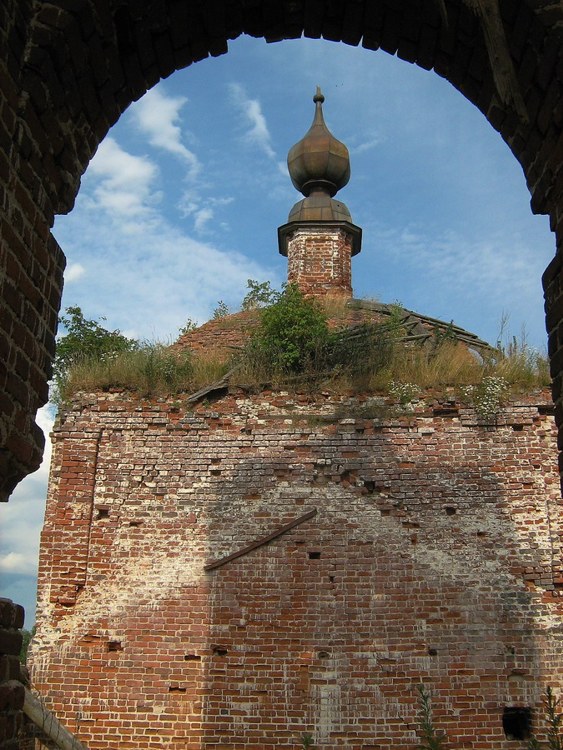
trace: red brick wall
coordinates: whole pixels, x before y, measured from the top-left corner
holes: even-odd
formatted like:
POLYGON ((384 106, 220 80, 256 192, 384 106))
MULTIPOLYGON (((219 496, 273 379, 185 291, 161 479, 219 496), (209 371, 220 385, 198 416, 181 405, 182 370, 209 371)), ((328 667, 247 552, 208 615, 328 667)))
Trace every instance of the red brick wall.
POLYGON ((174 402, 124 401, 118 394, 90 400, 66 413, 55 429, 51 483, 41 552, 39 630, 34 649, 34 682, 51 708, 92 748, 299 747, 301 732, 311 732, 319 749, 415 747, 418 684, 423 683, 433 694, 436 724, 450 736, 451 747, 499 750, 525 746, 503 737, 502 709, 512 706, 538 707, 544 685, 563 688, 561 529, 555 426, 545 394, 511 405, 494 424, 480 423, 471 409, 426 398, 409 414, 380 403, 274 393, 248 398, 231 396, 190 413, 174 402), (204 566, 265 537, 315 508, 316 514, 264 545, 209 572, 204 566))
POLYGON ((324 295, 347 298, 352 298, 351 269, 352 235, 342 229, 327 230, 323 234, 317 226, 309 230, 302 226, 290 234, 287 247, 288 267, 288 282, 297 284, 303 293, 318 296, 324 295))

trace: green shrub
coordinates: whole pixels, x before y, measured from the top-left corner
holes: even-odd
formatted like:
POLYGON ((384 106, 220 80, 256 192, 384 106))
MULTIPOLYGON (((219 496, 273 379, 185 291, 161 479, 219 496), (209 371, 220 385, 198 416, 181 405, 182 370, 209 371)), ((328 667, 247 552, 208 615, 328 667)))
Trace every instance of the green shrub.
POLYGON ((247 349, 247 354, 259 368, 268 367, 273 374, 297 374, 322 369, 329 339, 329 332, 326 316, 314 299, 306 298, 295 285, 287 285, 273 304, 262 311, 260 324, 247 349))
POLYGON ((270 282, 266 281, 261 283, 252 279, 247 279, 247 287, 248 291, 242 302, 241 311, 249 311, 265 307, 273 303, 277 300, 279 293, 272 289, 270 282))
POLYGON ((66 314, 60 317, 59 322, 65 328, 66 332, 57 342, 55 359, 53 369, 54 392, 51 397, 55 403, 59 402, 62 394, 66 389, 71 370, 88 362, 107 362, 120 353, 136 351, 140 346, 138 341, 124 336, 119 330, 110 331, 102 326, 98 321, 87 320, 78 306, 66 307, 66 314))

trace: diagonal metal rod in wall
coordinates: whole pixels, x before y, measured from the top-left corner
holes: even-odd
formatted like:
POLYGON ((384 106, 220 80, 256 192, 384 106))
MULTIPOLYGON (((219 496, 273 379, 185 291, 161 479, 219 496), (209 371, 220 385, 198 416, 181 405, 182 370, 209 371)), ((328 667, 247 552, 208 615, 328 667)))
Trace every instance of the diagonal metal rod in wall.
POLYGON ((317 508, 313 508, 312 510, 297 518, 263 538, 256 540, 243 548, 220 559, 204 565, 204 571, 207 572, 214 570, 272 541, 297 526, 315 516, 317 512, 317 508))

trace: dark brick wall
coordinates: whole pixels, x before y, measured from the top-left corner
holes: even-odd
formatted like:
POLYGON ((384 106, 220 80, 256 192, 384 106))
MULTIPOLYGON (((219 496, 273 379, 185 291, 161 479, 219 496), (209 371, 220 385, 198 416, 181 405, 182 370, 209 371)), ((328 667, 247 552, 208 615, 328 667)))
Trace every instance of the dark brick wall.
POLYGON ((19 746, 18 739, 23 722, 24 687, 21 681, 19 655, 22 642, 21 629, 24 623, 24 612, 22 607, 7 599, 0 598, 0 750, 16 750, 19 746))

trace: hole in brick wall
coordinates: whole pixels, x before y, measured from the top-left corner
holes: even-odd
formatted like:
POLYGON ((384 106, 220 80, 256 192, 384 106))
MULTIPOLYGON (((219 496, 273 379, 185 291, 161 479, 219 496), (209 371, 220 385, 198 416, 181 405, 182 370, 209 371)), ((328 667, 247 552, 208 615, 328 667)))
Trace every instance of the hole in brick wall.
POLYGON ((317 655, 319 659, 325 659, 330 657, 330 653, 327 651, 319 651, 317 655))
POLYGON ((329 578, 329 582, 334 583, 335 581, 335 577, 334 575, 330 575, 329 578))
POLYGON ((107 651, 109 652, 113 652, 122 651, 123 649, 122 643, 119 641, 109 641, 107 644, 107 651))
POLYGON ((439 417, 453 417, 459 415, 459 410, 457 406, 446 406, 438 407, 433 409, 433 415, 439 417))
POLYGON ((225 647, 220 645, 212 645, 211 648, 213 654, 215 655, 222 656, 226 656, 229 650, 225 647))
POLYGON ((370 480, 364 480, 364 486, 368 493, 370 494, 374 492, 375 488, 375 482, 370 480))
POLYGON ((522 424, 513 424, 512 427, 513 431, 523 431, 524 427, 524 425, 522 424))
POLYGON ((538 414, 543 415, 550 416, 554 416, 555 414, 555 405, 544 405, 542 406, 538 406, 538 414))
POLYGON ((187 661, 201 661, 201 656, 196 654, 190 653, 184 655, 184 660, 187 661))
POLYGON ((320 559, 321 557, 321 552, 319 551, 309 551, 308 554, 309 559, 320 559))
POLYGON ((169 693, 186 693, 186 687, 182 687, 174 685, 170 685, 168 689, 169 693))
POLYGON ((502 720, 503 728, 506 738, 510 740, 525 740, 529 738, 531 730, 531 709, 528 707, 508 706, 504 708, 502 720))
POLYGON ((129 524, 130 527, 137 527, 141 526, 142 521, 130 521, 129 524))
POLYGON ((97 519, 104 519, 109 517, 109 508, 98 508, 97 511, 97 519))
POLYGON ((435 648, 428 648, 428 655, 432 656, 436 656, 438 654, 438 650, 435 648))
POLYGON ((447 515, 451 516, 452 515, 456 514, 456 508, 452 506, 446 506, 445 510, 447 515))

